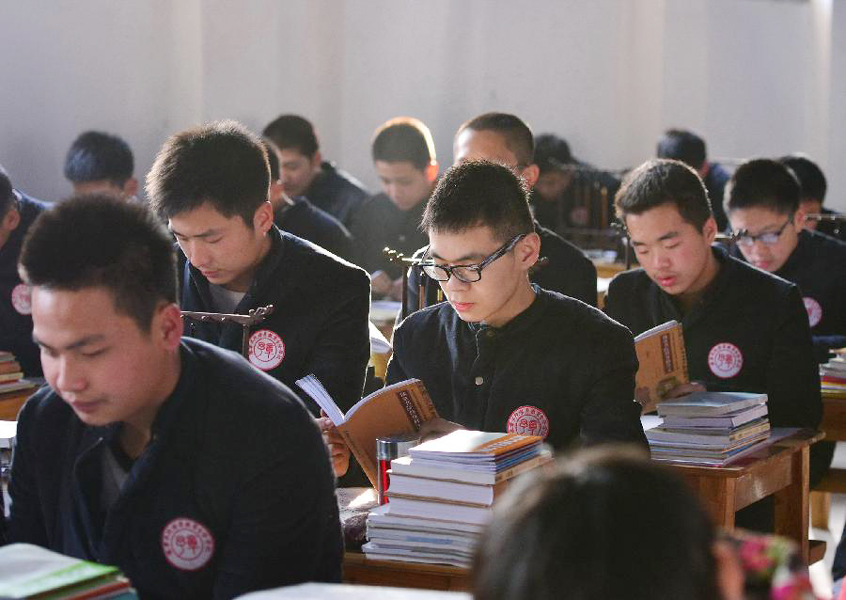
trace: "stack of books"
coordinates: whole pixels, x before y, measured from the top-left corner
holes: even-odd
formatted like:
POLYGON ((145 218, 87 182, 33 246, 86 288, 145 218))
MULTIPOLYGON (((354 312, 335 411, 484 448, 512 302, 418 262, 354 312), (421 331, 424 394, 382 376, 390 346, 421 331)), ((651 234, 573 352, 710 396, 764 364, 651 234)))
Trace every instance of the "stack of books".
POLYGON ((6 394, 12 395, 11 393, 36 387, 36 384, 27 380, 23 379, 23 374, 21 366, 12 352, 0 351, 0 399, 6 394))
POLYGON ((832 350, 833 357, 826 363, 820 366, 820 374, 822 394, 822 398, 841 399, 846 399, 846 348, 842 348, 837 350, 832 350))
POLYGON ((132 600, 139 598, 127 579, 123 577, 118 568, 85 561, 60 554, 37 546, 26 544, 13 544, 0 548, 0 598, 19 599, 81 600, 86 599, 132 600))
POLYGON ((410 456, 392 460, 388 493, 389 503, 371 511, 367 520, 367 543, 362 547, 368 558, 469 567, 483 527, 491 517, 493 504, 512 478, 550 461, 551 453, 541 446, 542 437, 460 430, 410 449, 410 456))
POLYGON ((743 455, 753 452, 766 442, 770 434, 766 394, 733 392, 698 392, 675 400, 666 400, 657 405, 658 414, 663 420, 659 425, 645 431, 653 459, 665 461, 714 466, 724 466, 743 455))

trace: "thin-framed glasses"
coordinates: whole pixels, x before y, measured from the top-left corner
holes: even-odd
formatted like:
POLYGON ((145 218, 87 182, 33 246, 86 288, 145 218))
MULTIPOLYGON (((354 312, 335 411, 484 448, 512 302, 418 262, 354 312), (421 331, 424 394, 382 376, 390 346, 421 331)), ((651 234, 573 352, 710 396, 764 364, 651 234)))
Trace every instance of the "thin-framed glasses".
MULTIPOLYGON (((527 232, 516 236, 496 251, 477 264, 473 265, 458 265, 448 266, 435 264, 431 259, 422 261, 420 265, 426 275, 431 278, 437 281, 448 281, 450 276, 454 276, 460 281, 467 283, 473 283, 481 280, 481 273, 484 268, 513 249, 516 244, 528 235, 527 232)), ((428 247, 423 256, 427 256, 429 251, 428 247)))
POLYGON ((787 226, 793 222, 793 218, 791 216, 777 231, 767 232, 757 235, 750 235, 747 229, 743 229, 733 234, 734 241, 739 245, 748 247, 754 245, 755 241, 759 241, 765 245, 773 245, 777 243, 781 235, 787 226))

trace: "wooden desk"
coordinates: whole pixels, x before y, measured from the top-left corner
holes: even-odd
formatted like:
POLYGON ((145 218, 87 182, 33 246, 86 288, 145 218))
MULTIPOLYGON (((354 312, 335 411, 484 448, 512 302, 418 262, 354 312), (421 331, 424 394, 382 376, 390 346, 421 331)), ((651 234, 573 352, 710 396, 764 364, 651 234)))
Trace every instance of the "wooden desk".
POLYGON ((469 570, 462 568, 443 565, 434 565, 405 562, 383 561, 367 559, 363 553, 346 552, 343 563, 343 582, 348 583, 371 585, 405 587, 436 590, 449 590, 466 591, 470 589, 469 570))
POLYGON ((38 388, 34 387, 28 389, 16 391, 0 396, 0 420, 17 420, 17 416, 20 409, 25 402, 38 388))
POLYGON ((822 439, 825 434, 810 430, 800 430, 757 452, 744 457, 728 467, 714 468, 680 465, 673 465, 673 469, 691 486, 702 501, 717 525, 729 531, 734 528, 736 511, 768 496, 773 496, 775 501, 775 533, 794 540, 799 545, 801 557, 808 563, 812 559, 820 559, 820 543, 824 553, 824 543, 819 542, 814 545, 812 554, 808 538, 809 502, 809 448, 811 444, 822 439))
MULTIPOLYGON (((828 519, 831 501, 831 493, 846 493, 846 469, 830 468, 810 495, 812 518, 812 525, 817 528, 828 529, 828 519)), ((846 399, 840 398, 823 398, 823 416, 820 428, 825 434, 826 440, 838 442, 846 441, 846 399)))

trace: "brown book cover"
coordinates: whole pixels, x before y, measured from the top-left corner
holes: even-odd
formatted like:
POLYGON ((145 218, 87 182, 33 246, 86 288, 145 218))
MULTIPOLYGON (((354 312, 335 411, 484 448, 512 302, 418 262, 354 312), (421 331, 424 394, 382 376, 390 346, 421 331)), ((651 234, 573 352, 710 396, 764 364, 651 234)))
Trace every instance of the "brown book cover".
POLYGON ((681 323, 673 320, 662 324, 638 335, 635 339, 635 348, 640 367, 636 375, 635 400, 642 405, 642 414, 655 411, 658 403, 665 399, 668 392, 677 386, 689 382, 687 359, 681 323))
POLYGON ((0 374, 4 374, 17 372, 21 371, 21 366, 17 361, 14 360, 10 361, 0 362, 0 374))
POLYGON ((376 439, 404 433, 412 433, 418 431, 423 423, 438 416, 427 390, 420 380, 412 379, 385 387, 364 398, 356 404, 344 415, 316 377, 309 375, 295 382, 321 407, 337 428, 373 486, 377 488, 378 474, 376 455, 376 439))

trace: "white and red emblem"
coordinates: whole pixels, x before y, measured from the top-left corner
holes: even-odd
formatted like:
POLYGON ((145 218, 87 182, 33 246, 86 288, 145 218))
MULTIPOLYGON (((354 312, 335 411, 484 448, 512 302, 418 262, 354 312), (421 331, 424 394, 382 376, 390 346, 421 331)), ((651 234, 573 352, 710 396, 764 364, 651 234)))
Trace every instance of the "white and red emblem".
POLYGON ((712 347, 708 355, 708 365, 711 371, 715 376, 725 379, 733 377, 739 373, 743 364, 743 356, 739 348, 731 343, 726 342, 719 343, 712 347))
POLYGON ((823 312, 821 305, 813 298, 809 297, 804 297, 803 302, 808 316, 810 327, 815 327, 822 320, 823 312))
POLYGON ((263 329, 255 332, 249 337, 249 362, 261 370, 268 371, 274 369, 282 362, 285 356, 285 345, 281 337, 274 332, 267 329, 263 329))
POLYGON ((207 564, 213 555, 215 546, 214 538, 206 527, 193 519, 185 518, 176 518, 169 522, 162 531, 161 540, 162 548, 166 558, 171 565, 181 570, 192 571, 198 570, 207 564))
POLYGON ((23 283, 20 283, 13 288, 11 294, 11 302, 13 307, 19 314, 26 315, 30 315, 32 311, 31 300, 31 287, 23 283))
POLYGON ((524 405, 514 410, 510 415, 507 421, 507 432, 525 435, 541 436, 545 438, 549 432, 549 420, 544 411, 534 406, 528 405, 524 405))

